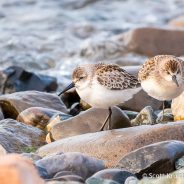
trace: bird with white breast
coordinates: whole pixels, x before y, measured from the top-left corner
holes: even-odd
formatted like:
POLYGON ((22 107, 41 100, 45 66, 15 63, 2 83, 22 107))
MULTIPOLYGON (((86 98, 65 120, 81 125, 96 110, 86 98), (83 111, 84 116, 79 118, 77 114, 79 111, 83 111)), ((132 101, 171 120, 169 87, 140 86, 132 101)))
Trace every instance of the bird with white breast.
MULTIPOLYGON (((143 65, 138 74, 138 78, 141 83, 142 88, 146 91, 148 95, 158 100, 162 101, 171 100, 175 98, 181 94, 183 92, 184 88, 184 76, 183 65, 184 61, 172 55, 158 55, 147 60, 143 65)), ((164 102, 163 104, 163 111, 164 109, 164 102)))
POLYGON ((82 65, 78 67, 73 71, 72 78, 72 83, 59 94, 59 96, 71 88, 75 86, 77 92, 82 100, 83 100, 93 107, 107 109, 109 109, 109 114, 105 121, 100 130, 104 130, 103 129, 108 121, 109 119, 109 129, 111 129, 110 121, 112 112, 111 107, 127 101, 133 97, 133 95, 139 91, 141 87, 139 82, 137 78, 124 70, 117 65, 113 64, 106 64, 101 63, 97 64, 88 64, 82 65))

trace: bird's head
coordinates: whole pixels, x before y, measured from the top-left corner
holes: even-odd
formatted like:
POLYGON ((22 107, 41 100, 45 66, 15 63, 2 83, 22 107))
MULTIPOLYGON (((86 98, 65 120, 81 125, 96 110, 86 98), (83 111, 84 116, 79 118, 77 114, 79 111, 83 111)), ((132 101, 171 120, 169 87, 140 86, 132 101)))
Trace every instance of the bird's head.
POLYGON ((85 88, 88 85, 89 81, 90 73, 91 73, 88 67, 88 65, 84 65, 80 66, 75 69, 74 70, 72 76, 72 83, 57 95, 59 96, 63 93, 67 91, 73 87, 76 87, 77 90, 81 90, 85 88))
POLYGON ((166 81, 173 81, 171 82, 175 83, 175 85, 179 87, 180 84, 182 80, 182 71, 181 64, 179 59, 173 56, 168 56, 170 57, 164 58, 164 59, 159 66, 159 71, 161 75, 166 81))
POLYGON ((82 65, 84 66, 80 66, 76 68, 73 72, 72 76, 72 80, 76 88, 77 89, 81 89, 85 88, 88 84, 89 80, 88 80, 90 73, 89 75, 89 71, 86 65, 82 65))

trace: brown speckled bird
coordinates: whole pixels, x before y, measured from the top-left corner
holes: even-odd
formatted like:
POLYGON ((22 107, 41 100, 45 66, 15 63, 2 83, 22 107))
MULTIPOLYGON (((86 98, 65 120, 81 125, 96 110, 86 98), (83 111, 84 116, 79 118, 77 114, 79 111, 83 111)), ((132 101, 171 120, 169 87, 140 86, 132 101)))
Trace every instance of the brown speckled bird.
POLYGON ((138 74, 138 78, 141 83, 142 88, 151 96, 156 99, 161 100, 170 100, 176 97, 182 93, 184 89, 184 76, 183 69, 182 64, 183 66, 183 60, 171 55, 158 55, 146 61, 143 65, 138 74))
POLYGON ((184 78, 183 65, 184 61, 174 56, 170 55, 158 55, 147 60, 143 65, 138 74, 138 78, 141 83, 142 88, 146 91, 148 95, 158 100, 163 101, 163 114, 164 112, 164 101, 173 99, 180 95, 183 92, 184 88, 184 78))
MULTIPOLYGON (((100 108, 109 109, 109 114, 100 130, 104 130, 103 129, 105 125, 108 120, 110 121, 111 113, 111 107, 127 101, 132 98, 133 95, 138 92, 141 88, 140 84, 137 78, 124 70, 117 65, 111 64, 106 64, 101 63, 97 64, 90 64, 82 65, 76 68, 73 72, 72 79, 73 83, 71 84, 58 95, 60 95, 72 87, 75 86, 77 92, 81 98, 86 102, 93 107, 100 108)), ((109 127, 110 129, 110 122, 109 127)))

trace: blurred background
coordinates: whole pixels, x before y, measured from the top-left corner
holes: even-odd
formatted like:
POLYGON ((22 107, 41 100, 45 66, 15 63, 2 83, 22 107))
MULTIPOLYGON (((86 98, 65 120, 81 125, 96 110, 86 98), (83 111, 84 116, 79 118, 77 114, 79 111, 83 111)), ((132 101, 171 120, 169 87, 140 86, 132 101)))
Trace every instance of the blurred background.
MULTIPOLYGON (((0 69, 4 69, 13 65, 19 66, 31 72, 56 77, 58 84, 58 90, 69 83, 72 71, 78 64, 102 61, 108 63, 116 63, 122 66, 126 66, 139 65, 143 63, 147 57, 159 53, 153 49, 153 53, 146 44, 149 37, 156 36, 156 40, 162 39, 165 34, 161 33, 151 29, 137 35, 140 40, 136 41, 136 37, 127 36, 127 32, 141 28, 156 28, 168 30, 182 30, 184 25, 184 0, 138 0, 72 0, 0 0, 0 69), (146 33, 148 37, 143 37, 146 33), (140 44, 143 49, 139 49, 140 44)), ((158 51, 161 40, 155 43, 158 51)), ((176 31, 175 36, 179 35, 176 31)), ((181 43, 182 40, 177 37, 181 43)), ((172 55, 176 52, 171 52, 172 55)), ((170 50, 167 53, 170 54, 170 50)))

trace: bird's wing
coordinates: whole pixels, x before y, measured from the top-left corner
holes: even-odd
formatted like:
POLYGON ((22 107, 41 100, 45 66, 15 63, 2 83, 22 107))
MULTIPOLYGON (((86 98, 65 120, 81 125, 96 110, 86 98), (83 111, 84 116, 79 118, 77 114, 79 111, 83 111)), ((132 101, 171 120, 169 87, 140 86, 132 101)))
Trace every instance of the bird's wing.
POLYGON ((154 56, 153 58, 149 59, 144 63, 139 71, 138 76, 138 80, 141 81, 142 81, 148 78, 153 71, 155 71, 155 67, 156 61, 154 56))
POLYGON ((102 65, 98 65, 97 68, 96 72, 97 80, 100 84, 108 89, 115 90, 121 90, 126 89, 135 88, 140 86, 140 84, 137 78, 134 76, 130 74, 123 69, 121 68, 117 65, 109 64, 110 65, 100 64, 102 65))

